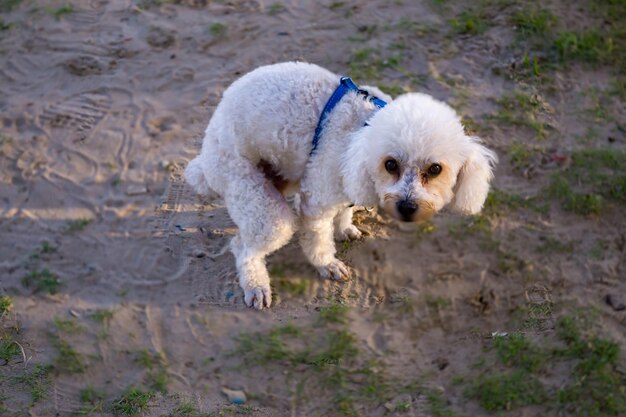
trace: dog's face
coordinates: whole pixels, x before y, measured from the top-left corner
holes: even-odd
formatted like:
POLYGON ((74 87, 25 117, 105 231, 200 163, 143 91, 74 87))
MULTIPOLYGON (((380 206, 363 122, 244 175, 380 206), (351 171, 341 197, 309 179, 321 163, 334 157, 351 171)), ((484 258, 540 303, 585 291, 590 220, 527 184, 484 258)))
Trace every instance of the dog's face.
POLYGON ((409 222, 426 220, 450 202, 457 211, 476 214, 481 209, 487 194, 492 173, 492 166, 497 156, 479 143, 478 139, 466 136, 458 116, 450 107, 426 95, 413 93, 401 96, 376 113, 369 121, 369 126, 363 128, 353 137, 343 165, 344 185, 349 196, 357 203, 367 205, 377 204, 397 220, 409 222))

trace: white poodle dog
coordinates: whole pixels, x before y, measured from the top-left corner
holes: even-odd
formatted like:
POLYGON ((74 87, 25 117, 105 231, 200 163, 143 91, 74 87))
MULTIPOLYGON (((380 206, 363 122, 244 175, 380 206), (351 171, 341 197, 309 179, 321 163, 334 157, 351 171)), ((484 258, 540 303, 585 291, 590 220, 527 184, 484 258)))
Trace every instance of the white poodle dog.
POLYGON ((271 306, 270 280, 264 257, 285 245, 297 229, 301 228, 300 241, 305 255, 324 278, 343 279, 351 273, 344 263, 336 258, 334 240, 357 239, 362 234, 352 223, 352 205, 379 206, 399 221, 410 222, 425 220, 448 204, 461 213, 473 214, 480 212, 487 195, 497 155, 480 144, 479 138, 466 136, 459 118, 453 109, 425 94, 413 93, 404 94, 393 100, 375 87, 357 87, 346 77, 342 78, 316 65, 296 62, 288 62, 258 68, 237 80, 226 90, 207 127, 200 155, 190 162, 185 172, 186 181, 200 194, 210 194, 212 190, 224 198, 229 214, 240 229, 231 244, 246 305, 260 309, 271 306), (295 208, 289 205, 286 196, 296 193, 295 208))

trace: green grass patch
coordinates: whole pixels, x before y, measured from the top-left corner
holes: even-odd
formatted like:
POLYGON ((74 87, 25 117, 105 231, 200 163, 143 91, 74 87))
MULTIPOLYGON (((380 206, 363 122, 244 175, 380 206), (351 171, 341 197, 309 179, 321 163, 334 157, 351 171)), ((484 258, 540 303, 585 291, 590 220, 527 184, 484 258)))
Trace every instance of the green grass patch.
POLYGON ((540 236, 539 238, 542 243, 535 248, 537 252, 546 254, 553 253, 572 253, 575 247, 573 242, 569 241, 565 242, 560 239, 555 238, 548 236, 540 236))
POLYGON ((137 416, 147 409, 149 401, 150 401, 154 394, 143 390, 139 388, 131 386, 113 403, 112 408, 113 412, 117 415, 121 415, 131 417, 137 416))
POLYGON ((98 322, 102 324, 109 322, 112 318, 114 314, 115 313, 111 310, 103 309, 98 309, 89 315, 89 317, 98 322))
POLYGON ((142 366, 143 368, 152 370, 152 369, 164 366, 167 362, 161 353, 151 353, 146 349, 138 351, 135 360, 135 362, 142 366))
POLYGON ((483 207, 483 214, 486 216, 496 216, 503 213, 502 212, 506 209, 516 210, 525 209, 541 212, 545 211, 541 207, 537 206, 535 198, 525 197, 515 194, 505 192, 494 188, 489 193, 483 207))
POLYGON ((584 149, 571 153, 571 164, 563 171, 553 176, 552 181, 547 190, 548 195, 559 200, 565 210, 584 215, 593 214, 599 214, 604 208, 607 200, 622 202, 626 201, 626 173, 623 168, 626 164, 626 151, 606 149, 584 149), (579 192, 574 186, 584 189, 579 192))
POLYGON ((401 67, 402 55, 402 51, 397 51, 393 54, 385 56, 381 56, 374 48, 362 48, 354 51, 349 61, 350 69, 350 75, 356 80, 361 83, 372 82, 377 82, 383 78, 383 72, 389 69, 403 72, 401 67))
POLYGON ((491 234, 491 224, 487 216, 481 215, 477 215, 473 216, 468 216, 458 221, 449 224, 448 229, 449 234, 458 239, 462 239, 463 240, 472 235, 476 236, 477 235, 485 237, 489 237, 491 234))
POLYGON ((626 376, 617 369, 619 354, 619 346, 616 342, 601 338, 593 334, 594 320, 593 316, 585 313, 580 313, 576 315, 561 317, 557 323, 557 335, 565 342, 566 348, 556 350, 557 355, 577 361, 571 376, 567 384, 558 391, 558 399, 561 406, 568 415, 577 416, 617 416, 626 414, 626 376))
POLYGON ((263 365, 271 362, 284 361, 298 362, 302 358, 294 353, 288 346, 285 341, 285 337, 292 339, 301 335, 301 330, 293 325, 287 325, 282 327, 277 327, 273 329, 267 334, 256 333, 254 334, 242 334, 237 337, 238 347, 235 352, 243 355, 248 360, 258 364, 263 365))
POLYGON ((522 38, 526 38, 545 35, 558 22, 556 17, 549 10, 537 8, 539 9, 526 10, 522 10, 515 13, 511 16, 511 23, 515 26, 517 31, 522 38))
POLYGON ((546 137, 549 125, 541 121, 538 117, 544 108, 544 104, 538 95, 520 91, 516 91, 510 94, 506 94, 496 101, 499 107, 498 112, 490 116, 490 118, 501 124, 527 128, 533 131, 538 139, 542 139, 546 137))
POLYGON ((563 208, 568 211, 583 215, 598 214, 604 209, 605 205, 604 199, 600 196, 596 194, 583 193, 575 192, 567 180, 558 175, 554 175, 551 183, 548 189, 548 194, 560 201, 563 208))
POLYGON ((224 23, 217 22, 212 24, 209 27, 209 32, 215 37, 222 37, 226 35, 227 31, 227 27, 224 23))
POLYGON ((103 412, 104 406, 104 394, 96 390, 91 386, 88 385, 86 388, 81 389, 79 395, 79 399, 82 405, 79 414, 89 416, 103 412))
POLYGON ((14 305, 13 301, 11 297, 7 295, 2 295, 4 296, 0 296, 0 318, 4 317, 7 314, 11 311, 14 305))
POLYGON ((56 327, 58 331, 69 334, 76 334, 84 331, 85 329, 76 319, 72 318, 68 319, 63 319, 58 317, 54 317, 53 322, 54 326, 56 327))
POLYGON ((175 407, 172 411, 167 417, 195 417, 199 416, 199 412, 193 404, 189 402, 183 402, 175 407))
POLYGON ((447 401, 438 391, 430 390, 426 395, 427 402, 428 406, 428 411, 431 417, 460 417, 460 415, 450 408, 447 401))
POLYGON ((68 3, 51 11, 51 14, 57 19, 59 19, 64 16, 70 14, 74 12, 74 9, 72 5, 68 3))
POLYGON ((85 218, 81 218, 79 219, 71 220, 67 222, 67 227, 66 231, 70 233, 73 233, 83 231, 93 220, 94 219, 85 218))
POLYGON ((510 147, 508 152, 511 164, 514 170, 520 172, 524 172, 532 167, 532 163, 535 156, 535 150, 531 147, 523 143, 515 142, 510 147))
POLYGON ((0 13, 6 13, 11 11, 12 10, 21 3, 22 0, 0 0, 0 13))
MULTIPOLYGON (((541 344, 534 344, 521 333, 495 337, 494 346, 497 358, 505 365, 512 368, 510 372, 493 375, 492 370, 483 370, 466 389, 465 394, 477 400, 484 409, 491 411, 503 411, 534 404, 546 404, 552 412, 557 408, 557 414, 577 417, 590 416, 620 416, 626 414, 626 376, 619 370, 620 345, 616 342, 597 335, 600 310, 578 309, 574 313, 560 317, 556 324, 556 332, 552 333, 550 338, 544 337, 541 344), (545 387, 535 375, 548 369, 556 364, 567 365, 559 367, 566 372, 565 382, 559 377, 558 386, 545 387)), ((552 312, 542 311, 543 316, 552 312)))
MULTIPOLYGON (((295 296, 301 296, 305 294, 307 290, 310 286, 310 281, 305 279, 298 279, 279 277, 271 281, 274 287, 276 292, 280 294, 286 293, 295 296)), ((270 270, 270 274, 273 275, 272 273, 270 270)))
POLYGON ((52 383, 50 375, 53 368, 49 365, 37 364, 30 371, 18 376, 12 378, 12 382, 15 384, 20 384, 26 387, 30 390, 31 398, 31 405, 32 405, 45 398, 52 383))
POLYGON ((47 268, 39 271, 34 271, 22 278, 22 285, 27 288, 32 289, 36 293, 44 291, 49 294, 56 294, 61 286, 61 282, 56 274, 52 273, 47 268))
POLYGON ((584 32, 573 32, 569 31, 560 33, 556 38, 554 42, 554 46, 560 57, 564 61, 572 60, 576 59, 592 63, 598 63, 607 64, 614 63, 616 59, 619 55, 616 50, 616 46, 614 37, 608 34, 603 33, 596 29, 591 29, 584 32))
POLYGON ((8 362, 15 357, 21 355, 21 350, 17 344, 14 340, 12 336, 8 335, 0 335, 0 359, 4 360, 4 361, 8 362))
POLYGON ((548 357, 545 353, 535 346, 522 334, 516 333, 507 336, 496 336, 494 339, 494 346, 498 356, 501 361, 508 366, 513 366, 524 369, 529 372, 535 372, 543 367, 548 357))
POLYGON ((425 298, 426 304, 429 308, 438 312, 444 310, 452 305, 450 299, 444 297, 427 295, 425 298))
POLYGON ((328 306, 324 306, 320 308, 319 313, 319 319, 321 323, 346 323, 348 314, 350 309, 349 307, 343 304, 336 303, 328 306))
POLYGON ((368 360, 358 348, 355 336, 342 326, 322 327, 313 325, 304 329, 290 325, 275 328, 267 332, 240 335, 237 339, 237 347, 231 354, 241 358, 246 366, 264 366, 276 373, 277 366, 287 370, 297 366, 299 370, 293 377, 292 383, 296 388, 296 402, 306 401, 303 395, 303 385, 310 387, 309 393, 314 392, 313 396, 328 398, 327 402, 314 404, 319 415, 360 415, 363 410, 371 409, 390 399, 391 385, 381 362, 368 360))
POLYGON ((78 352, 67 342, 56 336, 52 336, 52 344, 56 350, 57 354, 53 361, 53 366, 56 372, 62 373, 63 372, 72 374, 83 373, 86 368, 84 356, 78 352))
POLYGON ((483 408, 489 411, 500 411, 509 410, 529 405, 544 403, 548 398, 545 388, 537 378, 525 371, 521 370, 516 370, 510 373, 494 374, 480 377, 472 388, 467 392, 470 396, 476 399, 483 408))
POLYGON ((146 379, 147 377, 148 386, 153 390, 165 394, 168 390, 168 386, 170 379, 166 369, 162 368, 155 371, 147 373, 146 379))
POLYGON ((274 16, 286 10, 285 6, 281 3, 276 2, 276 3, 271 4, 268 9, 268 13, 270 16, 274 16))
POLYGON ((478 35, 484 33, 490 26, 489 20, 487 18, 483 9, 471 9, 461 13, 461 14, 451 20, 450 23, 455 33, 466 35, 478 35))

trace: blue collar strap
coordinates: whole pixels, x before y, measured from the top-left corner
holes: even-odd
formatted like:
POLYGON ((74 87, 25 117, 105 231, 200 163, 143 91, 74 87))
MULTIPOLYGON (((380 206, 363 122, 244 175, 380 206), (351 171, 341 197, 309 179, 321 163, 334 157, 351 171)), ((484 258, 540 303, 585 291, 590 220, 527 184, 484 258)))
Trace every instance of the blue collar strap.
POLYGON ((348 76, 342 76, 339 85, 335 90, 327 102, 322 112, 317 125, 312 143, 312 148, 310 154, 314 153, 318 145, 323 129, 323 127, 334 107, 338 104, 345 94, 351 91, 355 91, 357 94, 362 95, 364 99, 369 101, 380 109, 386 105, 386 102, 374 96, 372 96, 365 90, 360 89, 348 76))

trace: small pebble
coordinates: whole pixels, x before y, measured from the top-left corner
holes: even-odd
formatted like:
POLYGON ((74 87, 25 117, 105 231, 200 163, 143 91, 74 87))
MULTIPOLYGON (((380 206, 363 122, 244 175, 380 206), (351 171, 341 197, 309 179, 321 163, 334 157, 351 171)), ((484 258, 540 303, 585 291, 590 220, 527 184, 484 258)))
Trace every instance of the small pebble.
POLYGON ((223 387, 222 389, 222 393, 224 393, 233 404, 241 405, 245 403, 247 399, 245 394, 243 391, 239 390, 231 390, 227 388, 223 387))
POLYGON ((144 185, 132 185, 128 186, 125 193, 130 196, 145 194, 148 192, 147 187, 144 185))

